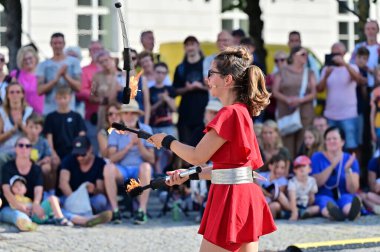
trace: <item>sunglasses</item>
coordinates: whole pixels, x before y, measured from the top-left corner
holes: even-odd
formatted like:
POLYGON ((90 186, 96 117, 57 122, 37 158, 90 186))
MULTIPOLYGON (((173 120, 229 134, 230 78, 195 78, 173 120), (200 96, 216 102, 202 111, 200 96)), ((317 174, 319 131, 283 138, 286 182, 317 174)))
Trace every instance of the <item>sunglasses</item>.
POLYGON ((274 63, 285 62, 286 60, 286 58, 280 58, 273 60, 276 62, 274 63))
POLYGON ((308 54, 306 52, 302 52, 304 53, 296 54, 296 55, 304 57, 308 54))
POLYGON ((19 94, 22 92, 20 90, 14 91, 16 90, 12 90, 8 92, 11 94, 19 94))
POLYGON ((0 58, 0 62, 3 63, 5 62, 5 58, 0 58))
POLYGON ((132 60, 137 60, 137 57, 131 57, 132 60))
POLYGON ((207 75, 209 79, 213 74, 218 74, 223 75, 223 73, 216 71, 212 70, 208 70, 208 75, 207 75))
POLYGON ((18 142, 17 147, 22 148, 27 148, 28 149, 32 147, 32 145, 31 144, 27 144, 19 143, 18 142))

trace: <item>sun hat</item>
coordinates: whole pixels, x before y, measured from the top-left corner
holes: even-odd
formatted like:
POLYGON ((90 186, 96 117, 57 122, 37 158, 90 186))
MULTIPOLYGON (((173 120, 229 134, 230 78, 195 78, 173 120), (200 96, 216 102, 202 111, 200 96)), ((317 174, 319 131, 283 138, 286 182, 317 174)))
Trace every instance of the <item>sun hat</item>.
POLYGON ((119 110, 119 113, 128 112, 135 112, 141 115, 144 115, 144 111, 143 111, 139 108, 139 104, 138 103, 135 99, 131 99, 129 103, 130 104, 122 104, 119 110))

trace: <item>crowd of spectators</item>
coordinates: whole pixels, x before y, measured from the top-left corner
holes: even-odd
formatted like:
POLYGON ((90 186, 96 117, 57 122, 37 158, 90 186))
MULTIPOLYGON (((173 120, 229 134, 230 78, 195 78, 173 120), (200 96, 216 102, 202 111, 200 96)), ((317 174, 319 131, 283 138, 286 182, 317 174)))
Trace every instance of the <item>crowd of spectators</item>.
MULTIPOLYGON (((155 150, 151 144, 132 133, 119 134, 108 130, 113 122, 120 122, 131 128, 141 129, 151 133, 163 132, 178 137, 180 141, 194 146, 202 139, 204 127, 222 107, 221 103, 209 94, 208 79, 212 73, 209 69, 215 55, 204 56, 196 36, 188 36, 183 43, 185 54, 182 61, 176 68, 171 81, 168 66, 154 50, 154 35, 152 31, 141 32, 142 53, 131 49, 131 57, 135 75, 143 71, 138 81, 138 95, 128 104, 121 104, 125 75, 118 65, 120 59, 115 59, 99 40, 89 43, 90 64, 81 68, 81 52, 74 47, 66 47, 63 33, 54 33, 50 39, 53 57, 40 62, 35 46, 28 45, 20 48, 17 57, 17 69, 5 72, 5 56, 0 53, 0 152, 1 198, 0 221, 13 224, 21 231, 35 231, 37 224, 78 225, 89 227, 106 222, 121 223, 123 215, 118 198, 118 187, 133 177, 144 184, 170 170, 189 166, 166 149, 155 150)), ((289 52, 277 51, 274 58, 275 69, 266 75, 267 87, 272 92, 271 103, 261 115, 252 119, 265 165, 258 170, 266 180, 258 180, 274 217, 294 220, 316 216, 321 216, 339 221, 354 220, 363 214, 380 214, 380 162, 378 150, 380 139, 380 69, 379 60, 380 46, 376 39, 379 29, 377 21, 368 21, 365 27, 366 40, 356 46, 349 63, 345 60, 346 48, 340 41, 333 44, 322 69, 318 68, 317 60, 301 43, 301 33, 290 31, 288 39, 289 52), (299 110, 301 128, 293 132, 283 132, 276 120, 291 114, 299 110), (327 90, 325 105, 322 114, 317 114, 315 109, 316 93, 327 90)), ((173 197, 177 210, 200 210, 200 216, 207 201, 208 182, 193 182, 167 190, 164 205, 173 197)), ((220 31, 216 42, 219 52, 230 46, 245 46, 255 57, 255 42, 241 30, 220 31)), ((145 224, 148 219, 148 203, 150 191, 146 189, 132 207, 134 224, 145 224)), ((265 70, 265 64, 254 57, 253 63, 265 70)))

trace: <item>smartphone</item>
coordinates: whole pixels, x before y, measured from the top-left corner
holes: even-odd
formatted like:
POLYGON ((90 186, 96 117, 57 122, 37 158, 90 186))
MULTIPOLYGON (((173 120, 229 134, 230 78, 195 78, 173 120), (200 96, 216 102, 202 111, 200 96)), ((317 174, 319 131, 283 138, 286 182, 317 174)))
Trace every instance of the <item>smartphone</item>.
POLYGON ((333 61, 333 57, 339 54, 330 53, 332 54, 326 54, 325 57, 325 66, 337 66, 337 64, 333 61))

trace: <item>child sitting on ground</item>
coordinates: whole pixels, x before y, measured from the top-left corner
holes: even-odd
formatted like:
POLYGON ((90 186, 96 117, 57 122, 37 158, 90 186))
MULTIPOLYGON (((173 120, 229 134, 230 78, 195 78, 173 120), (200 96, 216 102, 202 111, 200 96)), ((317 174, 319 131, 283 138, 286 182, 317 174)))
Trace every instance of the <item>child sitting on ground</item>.
POLYGON ((285 194, 288 181, 286 177, 288 176, 288 166, 287 164, 288 160, 284 155, 278 154, 271 158, 268 164, 269 171, 258 173, 266 179, 266 181, 262 180, 257 180, 260 185, 261 185, 263 192, 266 197, 267 202, 269 206, 273 217, 275 218, 280 215, 282 210, 290 210, 289 202, 285 194))
POLYGON ((288 193, 289 201, 291 209, 291 213, 290 220, 302 219, 317 215, 319 212, 319 207, 316 205, 314 205, 315 195, 318 191, 318 187, 315 178, 309 176, 311 169, 311 160, 307 156, 303 155, 296 158, 293 163, 293 169, 295 176, 289 180, 288 187, 288 193))
MULTIPOLYGON (((60 207, 58 198, 55 196, 51 196, 46 200, 45 200, 40 204, 44 212, 44 216, 42 218, 36 215, 31 216, 33 223, 42 224, 48 224, 53 223, 57 225, 66 226, 73 226, 73 223, 67 220, 63 215, 60 207)), ((15 175, 10 179, 10 183, 11 191, 14 195, 16 201, 20 203, 25 204, 31 211, 32 207, 32 199, 25 196, 27 189, 26 185, 27 181, 23 176, 15 175)), ((11 205, 12 208, 16 208, 15 207, 11 205)), ((35 226, 33 229, 37 228, 35 226)))

